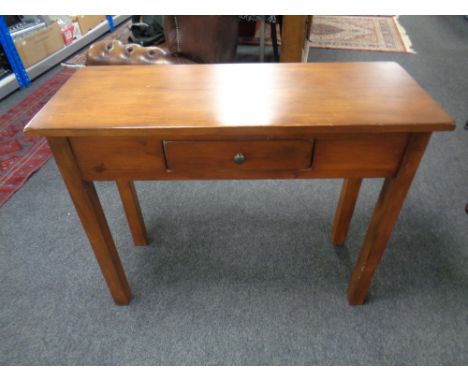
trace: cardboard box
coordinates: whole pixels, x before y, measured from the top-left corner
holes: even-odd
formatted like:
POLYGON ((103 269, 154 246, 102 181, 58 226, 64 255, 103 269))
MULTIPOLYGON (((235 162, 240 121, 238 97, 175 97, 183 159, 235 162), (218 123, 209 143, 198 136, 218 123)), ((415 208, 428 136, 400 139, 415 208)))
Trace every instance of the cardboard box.
POLYGON ((31 66, 47 57, 58 50, 64 47, 64 42, 59 25, 56 22, 47 27, 31 34, 22 39, 15 40, 15 45, 23 64, 26 68, 31 66))
POLYGON ((85 16, 76 16, 76 20, 78 22, 80 29, 82 35, 84 35, 89 31, 94 28, 102 22, 107 20, 105 15, 87 15, 85 16))

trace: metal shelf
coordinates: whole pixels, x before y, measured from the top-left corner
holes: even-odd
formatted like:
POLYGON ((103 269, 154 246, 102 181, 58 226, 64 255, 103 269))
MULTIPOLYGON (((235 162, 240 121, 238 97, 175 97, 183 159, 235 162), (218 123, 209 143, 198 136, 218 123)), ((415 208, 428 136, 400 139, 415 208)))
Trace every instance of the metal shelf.
MULTIPOLYGON (((78 39, 39 62, 26 69, 27 74, 31 80, 39 76, 43 73, 61 62, 74 53, 78 51, 110 30, 109 22, 105 21, 78 39)), ((0 80, 0 99, 3 98, 20 87, 19 86, 14 74, 11 74, 0 80)), ((123 15, 113 16, 114 25, 116 26, 129 19, 129 16, 123 15)))
POLYGON ((19 85, 16 78, 14 74, 13 73, 6 76, 0 80, 0 99, 2 99, 9 94, 19 88, 19 85))

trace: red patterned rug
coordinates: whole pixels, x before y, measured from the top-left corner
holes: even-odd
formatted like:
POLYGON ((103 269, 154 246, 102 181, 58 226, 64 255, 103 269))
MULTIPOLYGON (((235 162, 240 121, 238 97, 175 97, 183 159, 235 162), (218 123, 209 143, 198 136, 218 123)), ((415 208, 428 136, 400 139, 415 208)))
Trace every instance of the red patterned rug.
POLYGON ((0 207, 25 183, 27 179, 45 163, 51 156, 51 152, 45 139, 38 137, 29 138, 23 135, 23 128, 29 121, 47 102, 70 77, 76 71, 73 69, 65 68, 41 86, 32 94, 24 99, 18 104, 0 116, 0 207))

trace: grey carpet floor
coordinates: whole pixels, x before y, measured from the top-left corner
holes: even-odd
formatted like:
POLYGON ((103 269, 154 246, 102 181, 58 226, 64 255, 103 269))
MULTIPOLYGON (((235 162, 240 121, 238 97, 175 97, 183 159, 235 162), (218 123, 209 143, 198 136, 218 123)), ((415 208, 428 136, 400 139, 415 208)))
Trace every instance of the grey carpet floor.
POLYGON ((468 200, 468 133, 462 127, 468 117, 468 22, 460 17, 429 17, 417 16, 400 18, 419 54, 411 55, 311 49, 309 61, 396 60, 457 120, 456 132, 434 134, 372 286, 367 305, 348 307, 344 293, 382 181, 365 180, 346 246, 334 248, 328 239, 342 181, 334 180, 187 182, 136 182, 151 241, 149 247, 133 247, 114 183, 99 183, 98 190, 135 297, 128 307, 114 306, 53 159, 47 163, 0 211, 0 365, 24 364, 103 365, 119 364, 180 365, 212 365, 439 364, 468 364, 468 216, 463 209, 468 200))

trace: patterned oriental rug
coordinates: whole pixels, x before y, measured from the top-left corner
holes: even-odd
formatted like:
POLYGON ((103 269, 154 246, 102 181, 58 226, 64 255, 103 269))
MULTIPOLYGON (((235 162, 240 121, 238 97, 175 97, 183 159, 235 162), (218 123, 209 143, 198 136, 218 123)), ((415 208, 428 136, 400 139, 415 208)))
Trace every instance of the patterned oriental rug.
POLYGON ((41 137, 30 138, 23 135, 23 128, 29 121, 47 102, 60 88, 70 77, 76 70, 67 68, 61 71, 45 83, 31 95, 27 97, 0 117, 0 207, 25 183, 27 179, 45 163, 51 156, 51 152, 45 139, 41 137))
POLYGON ((309 47, 334 49, 361 50, 388 52, 415 53, 411 46, 411 42, 404 29, 400 24, 397 16, 313 16, 312 26, 309 38, 309 47))

